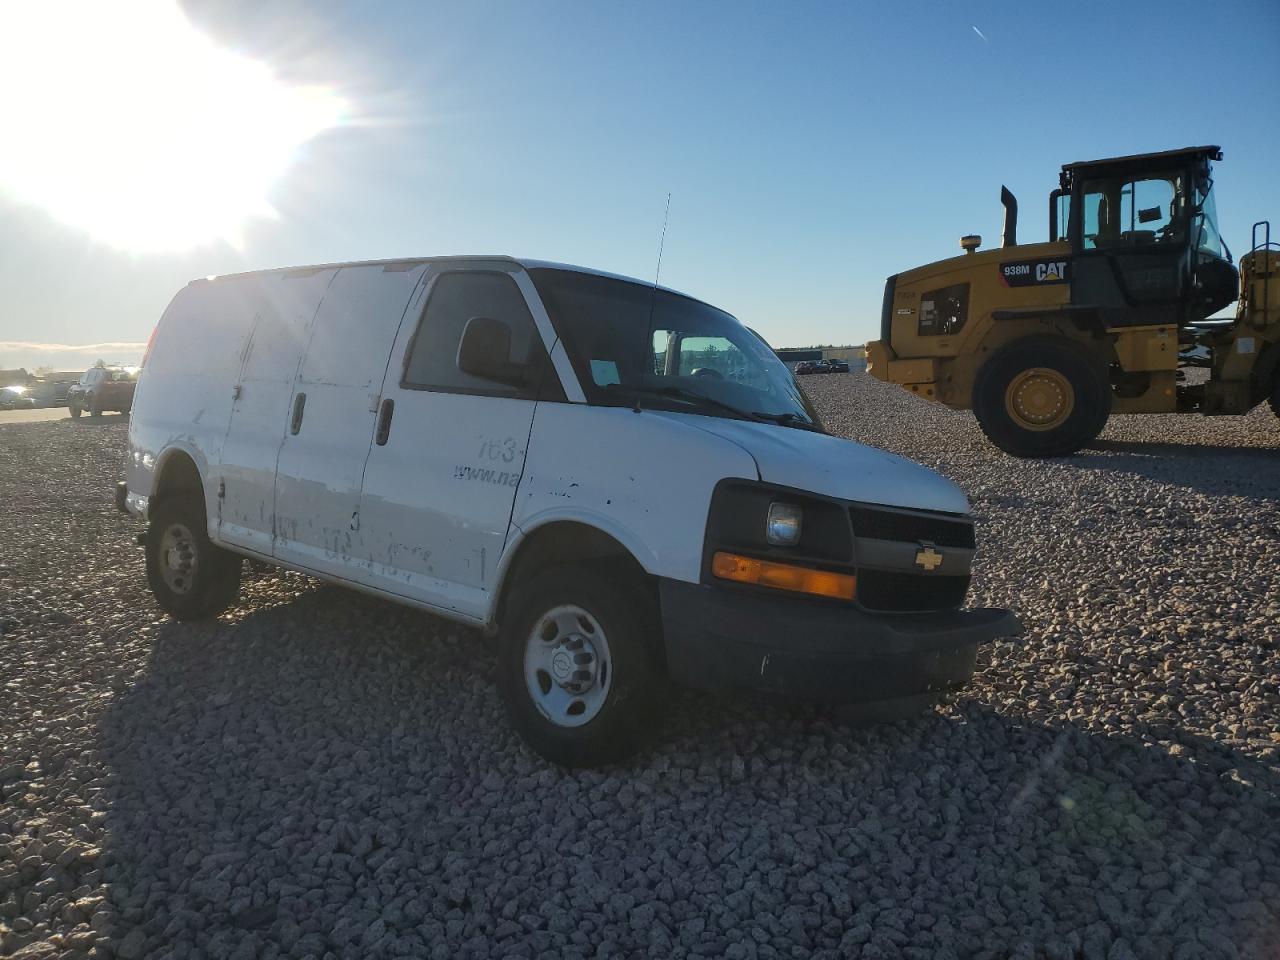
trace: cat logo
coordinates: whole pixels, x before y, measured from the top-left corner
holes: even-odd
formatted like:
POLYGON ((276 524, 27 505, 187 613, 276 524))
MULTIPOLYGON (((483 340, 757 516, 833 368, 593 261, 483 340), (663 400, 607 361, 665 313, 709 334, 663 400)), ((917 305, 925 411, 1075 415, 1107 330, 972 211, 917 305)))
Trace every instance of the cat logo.
POLYGON ((1011 287, 1040 286, 1044 285, 1065 284, 1070 282, 1070 260, 1052 261, 1027 261, 1008 262, 1000 266, 999 276, 1004 286, 1011 287))

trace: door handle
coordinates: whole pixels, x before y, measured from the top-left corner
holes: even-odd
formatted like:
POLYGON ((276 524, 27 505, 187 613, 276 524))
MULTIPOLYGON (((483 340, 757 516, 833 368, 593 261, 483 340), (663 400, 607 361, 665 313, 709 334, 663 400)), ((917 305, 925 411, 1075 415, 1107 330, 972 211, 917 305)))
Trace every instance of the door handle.
POLYGON ((375 439, 377 445, 387 445, 394 409, 394 399, 384 399, 381 405, 378 420, 375 439))
POLYGON ((291 425, 291 434, 297 435, 302 424, 304 412, 306 397, 305 393, 300 392, 295 395, 292 414, 291 425))

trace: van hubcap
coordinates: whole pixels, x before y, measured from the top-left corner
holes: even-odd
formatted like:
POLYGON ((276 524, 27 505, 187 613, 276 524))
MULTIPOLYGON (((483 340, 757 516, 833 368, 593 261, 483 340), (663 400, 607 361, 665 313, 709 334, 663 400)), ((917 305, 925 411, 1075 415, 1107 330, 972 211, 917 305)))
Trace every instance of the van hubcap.
POLYGON ((160 552, 160 572, 167 587, 175 593, 184 594, 191 591, 198 565, 195 540, 189 528, 182 524, 175 523, 169 526, 165 531, 161 541, 160 552))
POLYGON ((1074 408, 1074 391, 1069 382, 1059 371, 1048 368, 1031 368, 1020 373, 1010 382, 1005 395, 1006 412, 1022 428, 1034 431, 1046 431, 1061 426, 1070 416, 1074 408))
POLYGON ((527 689, 536 708, 553 724, 563 727, 576 727, 587 723, 597 715, 606 701, 612 682, 612 665, 607 639, 597 620, 586 609, 570 604, 554 608, 538 619, 527 638, 524 655, 524 669, 527 689))

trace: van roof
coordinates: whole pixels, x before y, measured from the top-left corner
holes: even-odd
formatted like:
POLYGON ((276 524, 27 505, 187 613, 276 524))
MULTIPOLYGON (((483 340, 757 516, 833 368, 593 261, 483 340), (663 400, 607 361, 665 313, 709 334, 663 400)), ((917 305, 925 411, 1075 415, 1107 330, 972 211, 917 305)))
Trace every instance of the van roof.
MULTIPOLYGON (((455 255, 427 257, 392 257, 386 260, 350 260, 336 261, 331 264, 309 264, 294 266, 275 266, 261 270, 244 270, 231 274, 212 274, 208 276, 199 276, 190 283, 202 283, 263 274, 295 273, 300 275, 318 273, 322 270, 336 270, 345 266, 415 266, 419 264, 447 264, 453 262, 505 260, 526 269, 571 270, 575 273, 605 276, 611 279, 653 287, 653 282, 594 268, 548 260, 533 260, 528 257, 515 257, 502 253, 453 253, 455 255)), ((689 294, 659 284, 657 289, 689 298, 689 294)))
MULTIPOLYGON (((414 265, 426 263, 440 263, 478 261, 508 261, 528 269, 544 268, 570 271, 640 284, 644 286, 655 286, 653 282, 583 266, 507 255, 446 255, 446 256, 412 257, 340 262, 272 268, 209 276, 193 279, 190 284, 273 273, 293 273, 304 275, 330 269, 358 266, 395 265, 414 265)), ((704 302, 681 291, 657 284, 657 289, 693 300, 704 302)))

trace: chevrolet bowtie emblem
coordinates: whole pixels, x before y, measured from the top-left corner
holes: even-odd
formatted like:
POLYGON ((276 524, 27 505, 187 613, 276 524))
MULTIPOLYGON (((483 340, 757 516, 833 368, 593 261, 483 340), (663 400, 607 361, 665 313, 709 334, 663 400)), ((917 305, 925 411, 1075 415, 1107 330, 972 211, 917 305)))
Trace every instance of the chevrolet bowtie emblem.
POLYGON ((914 564, 928 572, 936 570, 943 563, 943 556, 934 548, 932 544, 924 543, 915 555, 914 564))

